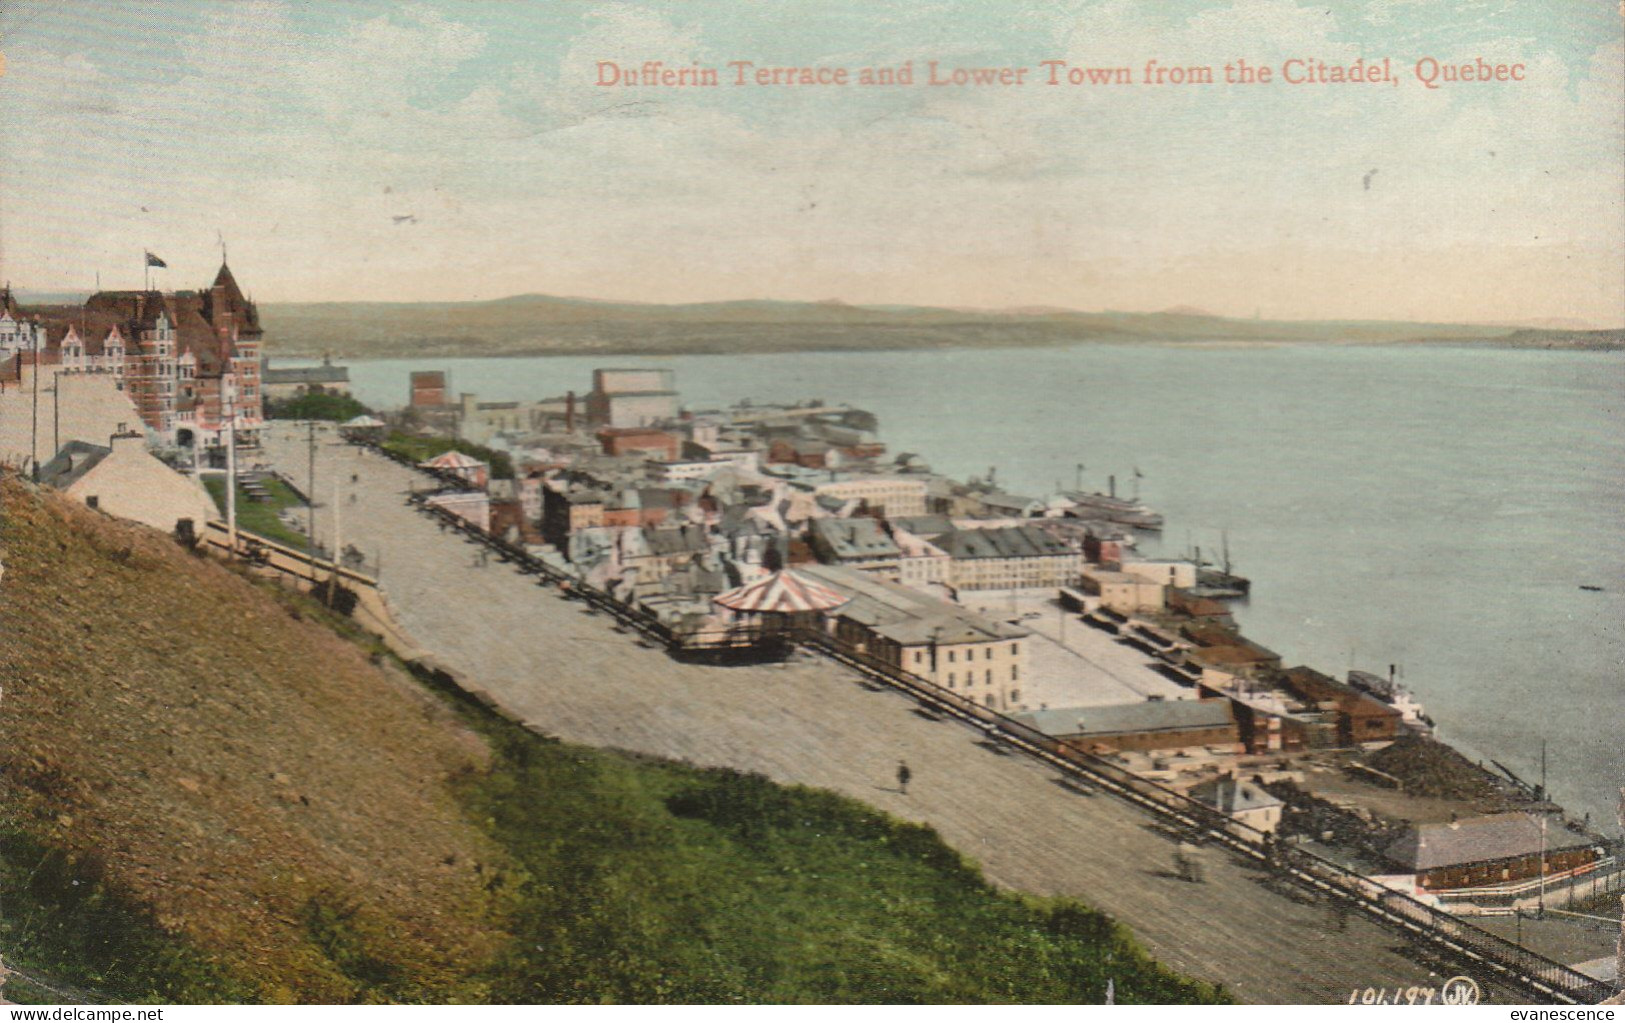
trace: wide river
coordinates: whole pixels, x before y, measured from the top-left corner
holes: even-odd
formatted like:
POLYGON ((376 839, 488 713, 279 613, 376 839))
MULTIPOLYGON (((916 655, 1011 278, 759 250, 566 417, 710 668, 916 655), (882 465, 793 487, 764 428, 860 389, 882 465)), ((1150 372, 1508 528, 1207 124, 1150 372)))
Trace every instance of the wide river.
POLYGON ((1213 348, 1098 344, 1066 348, 805 353, 667 358, 555 357, 364 362, 350 365, 357 397, 379 408, 405 404, 409 369, 448 369, 453 389, 500 401, 587 392, 594 366, 670 366, 687 407, 816 397, 873 410, 891 452, 921 452, 936 470, 962 478, 996 467, 1001 488, 1035 496, 1073 485, 1080 462, 1088 488, 1104 490, 1110 473, 1127 494, 1138 466, 1141 496, 1168 517, 1164 536, 1141 543, 1146 553, 1218 552, 1223 533, 1237 571, 1253 579, 1253 598, 1237 610, 1247 634, 1288 659, 1340 675, 1351 666, 1384 673, 1392 663, 1441 727, 1441 736, 1475 758, 1494 757, 1529 781, 1538 780, 1543 741, 1553 796, 1612 832, 1625 772, 1625 358, 1619 354, 1445 347, 1298 346, 1213 348))

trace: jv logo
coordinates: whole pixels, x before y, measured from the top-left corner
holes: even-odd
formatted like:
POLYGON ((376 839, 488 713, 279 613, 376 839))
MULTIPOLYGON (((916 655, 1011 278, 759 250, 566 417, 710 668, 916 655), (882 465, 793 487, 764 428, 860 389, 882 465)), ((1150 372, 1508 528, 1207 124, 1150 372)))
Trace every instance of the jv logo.
POLYGON ((1445 981, 1441 986, 1440 995, 1442 1005, 1475 1005, 1479 1003, 1482 991, 1476 981, 1467 976, 1455 976, 1445 981))

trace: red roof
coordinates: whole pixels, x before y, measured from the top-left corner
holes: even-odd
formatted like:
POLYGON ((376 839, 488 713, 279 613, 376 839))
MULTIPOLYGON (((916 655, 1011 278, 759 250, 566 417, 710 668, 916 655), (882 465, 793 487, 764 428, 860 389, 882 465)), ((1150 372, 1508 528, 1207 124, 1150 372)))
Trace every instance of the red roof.
POLYGON ((764 580, 743 586, 714 598, 716 604, 736 611, 750 613, 792 613, 826 611, 847 603, 849 598, 843 594, 796 572, 787 569, 775 573, 764 580))
POLYGON ((482 467, 486 464, 476 458, 455 450, 451 450, 419 464, 426 467, 455 470, 482 467))

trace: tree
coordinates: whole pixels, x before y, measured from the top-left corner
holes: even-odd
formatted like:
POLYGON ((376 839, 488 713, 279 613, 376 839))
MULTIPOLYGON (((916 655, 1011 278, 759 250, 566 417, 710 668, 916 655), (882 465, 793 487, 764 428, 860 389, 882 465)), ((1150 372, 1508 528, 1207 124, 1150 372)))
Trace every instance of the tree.
POLYGON ((268 402, 266 413, 268 418, 277 419, 319 420, 343 422, 371 412, 366 406, 352 396, 322 392, 312 392, 293 398, 268 402))

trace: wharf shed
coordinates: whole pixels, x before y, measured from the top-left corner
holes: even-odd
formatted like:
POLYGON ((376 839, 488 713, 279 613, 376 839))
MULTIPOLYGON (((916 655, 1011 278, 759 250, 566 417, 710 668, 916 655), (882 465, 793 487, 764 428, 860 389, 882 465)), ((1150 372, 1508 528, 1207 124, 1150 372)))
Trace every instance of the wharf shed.
POLYGON ((1015 715, 1018 721, 1066 743, 1092 753, 1163 750, 1212 745, 1234 745, 1239 738, 1230 700, 1199 700, 1149 701, 1134 704, 1046 709, 1015 715))
POLYGON ((1503 884, 1541 877, 1544 851, 1544 872, 1547 878, 1587 868, 1598 860, 1600 840, 1519 811, 1443 823, 1423 824, 1410 829, 1384 851, 1388 859, 1415 878, 1417 888, 1428 892, 1503 884))
POLYGON ((1333 705, 1337 716, 1339 745, 1348 746, 1364 742, 1389 741, 1398 737, 1401 731, 1401 712, 1393 706, 1306 666, 1299 666, 1287 670, 1282 677, 1285 687, 1299 698, 1312 703, 1333 705))

